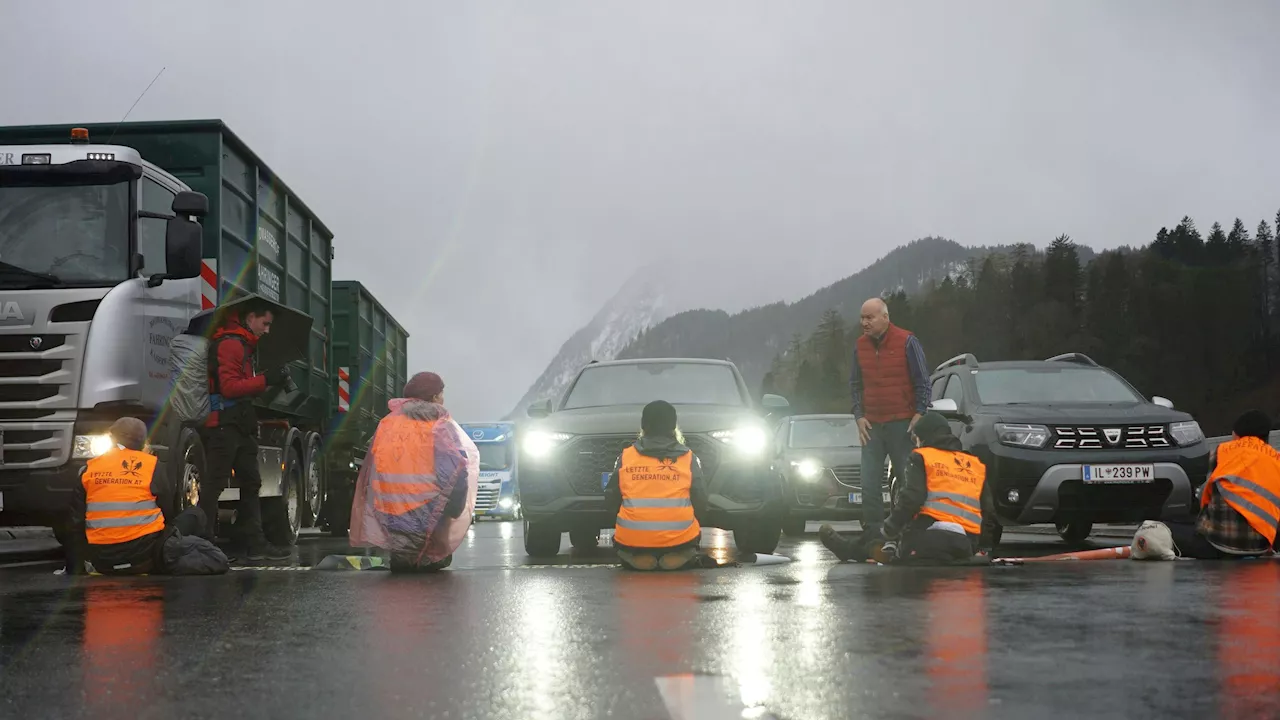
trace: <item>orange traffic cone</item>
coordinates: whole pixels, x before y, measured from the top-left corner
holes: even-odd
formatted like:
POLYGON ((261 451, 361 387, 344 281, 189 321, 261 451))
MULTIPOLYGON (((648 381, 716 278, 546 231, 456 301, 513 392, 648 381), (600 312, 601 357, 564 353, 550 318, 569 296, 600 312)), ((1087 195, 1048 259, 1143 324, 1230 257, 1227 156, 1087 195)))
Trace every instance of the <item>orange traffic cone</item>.
POLYGON ((1023 562, 1070 561, 1077 560, 1101 560, 1124 559, 1131 558, 1131 546, 1120 546, 1117 547, 1057 554, 1039 557, 1020 558, 1016 560, 1023 562))

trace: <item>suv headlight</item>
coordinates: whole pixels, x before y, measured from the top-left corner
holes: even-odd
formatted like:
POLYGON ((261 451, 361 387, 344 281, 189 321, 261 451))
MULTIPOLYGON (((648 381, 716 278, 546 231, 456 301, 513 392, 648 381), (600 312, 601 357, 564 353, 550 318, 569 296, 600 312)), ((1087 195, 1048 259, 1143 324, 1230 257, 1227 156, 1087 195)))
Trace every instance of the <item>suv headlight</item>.
POLYGON ((528 455, 533 458, 543 458, 551 454, 553 450, 572 438, 570 434, 558 432, 530 431, 525 437, 523 443, 523 448, 528 455))
POLYGON ((109 434, 95 434, 93 435, 78 435, 74 437, 73 459, 86 459, 100 456, 111 450, 115 444, 109 434))
POLYGON ((999 441, 1003 444, 1017 447, 1034 448, 1043 448, 1049 440, 1049 431, 1047 427, 1039 425, 996 423, 995 430, 999 441))
POLYGON ((824 469, 819 463, 811 459, 791 462, 791 466, 798 477, 807 480, 813 480, 819 477, 822 473, 824 469))
POLYGON ((736 448, 745 455, 758 456, 763 454, 768 444, 768 435, 762 427, 748 425, 731 430, 723 430, 710 433, 711 437, 736 448))
POLYGON ((1178 446, 1183 447, 1193 445, 1205 439, 1202 429, 1196 421, 1188 421, 1170 424, 1170 436, 1178 446))

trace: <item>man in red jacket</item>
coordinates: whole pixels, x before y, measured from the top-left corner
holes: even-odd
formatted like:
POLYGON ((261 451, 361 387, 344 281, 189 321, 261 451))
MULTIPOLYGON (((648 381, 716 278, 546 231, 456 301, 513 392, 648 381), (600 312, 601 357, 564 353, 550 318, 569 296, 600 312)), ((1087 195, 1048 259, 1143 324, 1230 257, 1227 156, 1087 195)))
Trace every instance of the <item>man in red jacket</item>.
POLYGON ((260 497, 261 478, 258 466, 257 419, 252 400, 270 388, 284 385, 288 374, 284 368, 272 369, 261 375, 254 375, 252 355, 260 337, 269 332, 274 316, 267 304, 245 303, 238 314, 230 318, 214 333, 209 351, 210 412, 204 433, 208 476, 201 481, 199 504, 206 514, 212 539, 217 537, 218 499, 234 471, 240 493, 237 520, 248 560, 288 559, 293 549, 268 544, 263 533, 260 497))
POLYGON ((880 488, 883 482, 886 455, 902 480, 914 445, 910 433, 916 423, 927 410, 929 401, 929 374, 922 346, 913 334, 890 323, 888 306, 881 298, 870 298, 861 307, 861 326, 864 334, 856 341, 851 370, 852 413, 856 418, 863 446, 861 467, 863 531, 877 533, 883 521, 884 511, 880 488))

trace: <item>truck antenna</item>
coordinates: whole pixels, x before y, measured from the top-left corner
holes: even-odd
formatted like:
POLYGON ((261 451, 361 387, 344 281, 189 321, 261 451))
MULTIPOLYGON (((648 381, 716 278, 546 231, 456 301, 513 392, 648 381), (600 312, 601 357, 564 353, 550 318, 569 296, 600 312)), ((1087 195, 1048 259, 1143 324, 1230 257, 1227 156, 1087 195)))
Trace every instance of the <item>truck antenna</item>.
POLYGON ((133 104, 117 124, 108 140, 106 144, 110 144, 116 133, 132 111, 168 66, 164 66, 153 79, 138 97, 133 104))

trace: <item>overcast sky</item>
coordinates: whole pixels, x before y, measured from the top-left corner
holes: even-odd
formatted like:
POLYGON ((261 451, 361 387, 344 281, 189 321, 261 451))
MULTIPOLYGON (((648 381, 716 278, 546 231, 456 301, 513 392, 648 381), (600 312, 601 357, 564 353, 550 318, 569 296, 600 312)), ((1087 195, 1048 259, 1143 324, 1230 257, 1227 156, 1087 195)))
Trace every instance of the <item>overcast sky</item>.
POLYGON ((109 3, 0 0, 0 124, 116 121, 162 66, 168 68, 129 119, 222 118, 271 165, 335 233, 336 277, 364 281, 411 332, 410 369, 435 369, 446 378, 448 403, 460 419, 488 419, 508 411, 566 339, 610 297, 640 257, 724 255, 742 269, 734 285, 760 288, 759 300, 800 297, 916 237, 937 233, 967 244, 1046 242, 1063 231, 1096 248, 1148 242, 1158 228, 1191 213, 1203 228, 1241 216, 1251 229, 1280 210, 1280 4, 1272 2, 848 2, 317 2, 253 1, 109 3))

